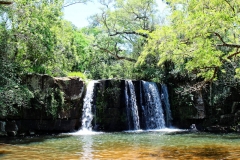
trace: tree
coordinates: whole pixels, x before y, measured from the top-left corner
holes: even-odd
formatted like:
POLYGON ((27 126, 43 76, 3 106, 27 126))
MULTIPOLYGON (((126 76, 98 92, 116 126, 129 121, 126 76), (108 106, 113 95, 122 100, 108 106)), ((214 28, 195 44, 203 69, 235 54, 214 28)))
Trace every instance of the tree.
POLYGON ((41 73, 53 75, 55 76, 64 75, 71 70, 73 66, 79 58, 79 50, 77 50, 74 41, 74 33, 72 24, 62 19, 62 9, 63 1, 55 0, 51 1, 45 0, 40 1, 38 0, 29 1, 23 0, 17 0, 11 5, 0 5, 0 82, 0 116, 3 116, 16 113, 23 107, 29 107, 28 103, 30 98, 34 96, 27 88, 21 84, 21 76, 26 73, 41 73))
POLYGON ((171 15, 168 24, 160 27, 156 30, 149 34, 148 43, 145 47, 138 60, 138 64, 144 64, 149 57, 152 56, 158 59, 158 65, 163 68, 166 62, 171 62, 175 65, 171 71, 172 74, 180 73, 186 73, 203 79, 205 81, 198 87, 200 88, 208 82, 212 82, 217 79, 217 76, 221 71, 223 75, 225 71, 224 64, 227 63, 232 63, 232 65, 235 69, 237 78, 239 71, 239 66, 240 40, 239 36, 240 32, 239 27, 240 26, 239 15, 240 2, 236 0, 228 1, 230 0, 215 0, 209 1, 205 0, 201 1, 193 0, 188 1, 186 0, 169 0, 168 3, 171 10, 171 15))
POLYGON ((10 12, 11 7, 7 6, 3 5, 5 6, 0 6, 0 17, 1 15, 0 22, 0 117, 17 113, 18 109, 22 107, 28 107, 28 102, 31 97, 32 97, 32 93, 24 86, 20 84, 21 82, 19 74, 20 73, 22 72, 22 68, 9 57, 9 49, 10 51, 11 47, 9 44, 9 38, 11 34, 11 32, 9 28, 9 22, 7 17, 7 13, 10 12))
POLYGON ((154 0, 140 0, 142 1, 130 0, 126 1, 122 0, 118 0, 113 3, 107 3, 103 0, 102 3, 104 7, 101 14, 95 16, 95 21, 99 22, 100 27, 103 32, 103 36, 96 42, 102 42, 103 45, 96 45, 96 49, 103 50, 101 51, 106 52, 117 60, 125 59, 129 61, 136 62, 136 57, 138 57, 141 50, 144 42, 147 37, 147 35, 142 32, 138 31, 143 30, 153 31, 158 21, 155 15, 157 11, 156 8, 156 4, 154 0))
POLYGON ((107 1, 101 0, 100 3, 102 4, 101 13, 92 16, 92 20, 91 27, 96 28, 100 31, 93 42, 91 50, 95 52, 95 56, 100 57, 97 59, 101 59, 101 64, 105 63, 103 68, 111 68, 112 73, 107 72, 110 77, 115 77, 115 73, 113 65, 116 66, 116 72, 119 72, 119 68, 123 68, 120 75, 127 76, 129 77, 121 77, 123 78, 132 78, 133 74, 129 75, 123 73, 127 71, 124 69, 130 69, 126 72, 131 73, 135 72, 134 70, 134 66, 141 51, 148 35, 145 34, 145 30, 151 32, 155 29, 155 25, 158 24, 157 10, 155 0, 127 0, 107 1))
POLYGON ((88 31, 85 31, 88 29, 84 28, 80 30, 78 29, 74 29, 73 33, 73 37, 72 41, 74 48, 74 49, 76 53, 76 58, 74 62, 72 63, 74 64, 71 70, 72 71, 79 71, 83 73, 87 70, 88 70, 89 64, 91 61, 92 57, 90 56, 89 49, 89 44, 92 42, 93 38, 94 40, 93 35, 87 33, 83 33, 88 31))
POLYGON ((63 1, 53 0, 55 1, 41 1, 35 0, 33 1, 17 0, 10 8, 6 14, 2 14, 2 23, 7 31, 8 35, 5 40, 5 42, 8 42, 7 48, 7 52, 8 57, 18 64, 23 68, 25 72, 38 73, 46 73, 57 76, 60 75, 65 75, 67 71, 71 69, 77 59, 78 59, 74 44, 72 42, 74 36, 73 25, 69 22, 62 19, 62 9, 63 1))

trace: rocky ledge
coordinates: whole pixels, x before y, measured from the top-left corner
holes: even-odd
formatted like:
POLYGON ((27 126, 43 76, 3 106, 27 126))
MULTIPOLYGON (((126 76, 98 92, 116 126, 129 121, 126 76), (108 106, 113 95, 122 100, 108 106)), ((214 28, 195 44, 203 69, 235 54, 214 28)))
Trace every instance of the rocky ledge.
POLYGON ((0 117, 0 135, 11 135, 9 136, 32 134, 43 132, 65 132, 72 131, 79 128, 79 119, 81 116, 82 103, 81 103, 84 90, 84 82, 80 78, 76 77, 59 77, 55 78, 47 75, 34 74, 30 74, 23 77, 22 80, 23 84, 26 85, 33 94, 33 98, 31 98, 31 102, 21 110, 18 114, 5 117, 0 117))

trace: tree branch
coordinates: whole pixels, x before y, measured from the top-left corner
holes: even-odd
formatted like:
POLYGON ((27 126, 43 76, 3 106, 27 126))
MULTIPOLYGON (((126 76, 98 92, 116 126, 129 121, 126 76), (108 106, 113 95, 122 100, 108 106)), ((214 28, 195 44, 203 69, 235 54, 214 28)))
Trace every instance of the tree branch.
POLYGON ((4 1, 0 1, 0 4, 9 5, 13 3, 14 2, 4 1))
POLYGON ((223 39, 223 38, 219 33, 215 32, 210 32, 212 33, 219 38, 219 40, 224 44, 217 44, 217 46, 224 46, 229 47, 240 48, 240 45, 236 44, 232 44, 226 43, 223 39))
POLYGON ((143 33, 139 33, 135 31, 126 31, 118 32, 118 31, 112 34, 110 34, 110 36, 114 36, 124 34, 132 34, 139 35, 143 37, 148 38, 148 35, 143 33))
POLYGON ((240 54, 240 51, 236 52, 232 54, 227 57, 229 59, 239 54, 240 54))
POLYGON ((79 3, 84 3, 85 5, 86 1, 84 0, 82 1, 73 2, 63 5, 63 8, 73 5, 79 3))
POLYGON ((215 67, 214 70, 214 72, 212 78, 206 82, 212 82, 216 76, 217 74, 218 69, 219 71, 219 67, 215 67))
MULTIPOLYGON (((206 70, 208 68, 209 69, 213 68, 214 70, 213 76, 212 76, 210 80, 206 81, 207 82, 212 82, 216 76, 219 69, 219 67, 218 66, 214 67, 215 66, 211 67, 206 67, 206 70)), ((230 59, 235 56, 239 54, 240 54, 240 51, 236 50, 238 51, 228 56, 227 59, 230 59)), ((223 61, 222 59, 222 63, 226 62, 225 58, 223 61)))
POLYGON ((230 44, 226 43, 224 44, 218 44, 215 46, 223 46, 227 47, 240 48, 240 45, 236 44, 230 44))
MULTIPOLYGON (((103 48, 97 45, 94 45, 94 46, 99 48, 101 50, 108 53, 116 59, 119 60, 126 60, 132 62, 136 62, 136 60, 131 58, 118 56, 119 55, 115 54, 109 50, 105 48, 103 48)), ((115 46, 116 48, 116 45, 115 46)))
POLYGON ((193 85, 189 85, 187 84, 183 89, 183 91, 177 91, 175 92, 183 95, 188 94, 194 92, 200 91, 206 87, 207 86, 207 82, 206 81, 203 81, 199 82, 193 85))
POLYGON ((218 37, 223 44, 226 44, 226 42, 225 42, 220 34, 216 32, 212 32, 214 35, 218 37))
POLYGON ((226 0, 224 0, 230 7, 233 11, 235 14, 235 10, 233 6, 231 6, 230 2, 226 0))

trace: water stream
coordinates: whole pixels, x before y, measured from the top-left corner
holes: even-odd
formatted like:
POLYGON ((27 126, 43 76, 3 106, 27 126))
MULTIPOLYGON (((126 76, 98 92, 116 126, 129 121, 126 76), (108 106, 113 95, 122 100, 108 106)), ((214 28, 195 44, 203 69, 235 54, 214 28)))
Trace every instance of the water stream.
POLYGON ((88 85, 87 86, 86 94, 84 98, 83 106, 82 117, 82 126, 81 130, 86 131, 91 131, 92 129, 92 121, 93 117, 92 112, 93 105, 94 91, 95 83, 97 83, 97 81, 90 81, 88 85))
POLYGON ((127 112, 128 124, 129 130, 138 130, 140 129, 139 118, 138 109, 136 101, 136 96, 134 86, 131 80, 126 80, 125 83, 125 94, 126 108, 127 112))
POLYGON ((125 86, 125 97, 129 121, 131 121, 130 127, 131 131, 125 132, 103 133, 105 132, 92 132, 92 108, 94 108, 94 88, 97 81, 91 81, 88 85, 84 100, 82 120, 82 127, 80 131, 75 133, 46 136, 8 137, 0 137, 0 159, 28 160, 35 159, 54 159, 63 160, 67 159, 76 160, 122 159, 133 160, 137 159, 146 160, 154 160, 158 159, 165 160, 205 159, 203 160, 223 159, 228 160, 239 159, 240 155, 240 134, 216 134, 192 132, 181 130, 166 129, 165 125, 171 125, 171 114, 168 99, 167 87, 162 85, 160 96, 156 83, 142 81, 139 89, 140 93, 139 107, 142 111, 142 117, 146 124, 145 130, 139 130, 139 119, 136 96, 132 81, 126 81, 125 86), (164 119, 164 112, 165 110, 166 123, 164 119))
POLYGON ((142 93, 143 100, 141 105, 143 108, 144 116, 146 120, 145 125, 147 130, 148 129, 158 129, 165 128, 165 122, 163 110, 162 106, 161 99, 156 83, 152 82, 150 82, 142 81, 142 93))

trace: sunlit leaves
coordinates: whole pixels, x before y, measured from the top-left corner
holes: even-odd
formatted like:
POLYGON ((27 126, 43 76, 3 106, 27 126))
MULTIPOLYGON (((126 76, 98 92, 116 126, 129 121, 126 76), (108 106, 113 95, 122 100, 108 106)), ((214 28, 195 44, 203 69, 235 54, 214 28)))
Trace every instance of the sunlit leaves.
POLYGON ((150 34, 148 42, 137 63, 144 63, 147 59, 148 55, 154 55, 158 60, 158 65, 162 66, 166 62, 170 61, 174 63, 174 67, 181 72, 182 69, 203 78, 207 81, 211 81, 216 79, 216 72, 222 67, 224 63, 232 60, 232 57, 238 55, 240 46, 239 41, 239 12, 240 2, 236 0, 231 1, 223 0, 214 0, 210 1, 206 0, 201 1, 193 0, 188 1, 184 0, 169 0, 168 2, 171 9, 170 23, 165 26, 159 28, 150 34))

